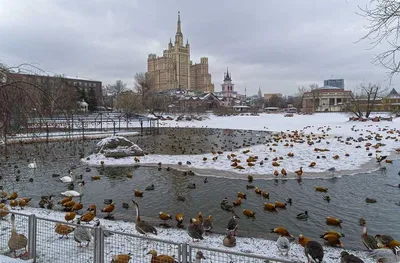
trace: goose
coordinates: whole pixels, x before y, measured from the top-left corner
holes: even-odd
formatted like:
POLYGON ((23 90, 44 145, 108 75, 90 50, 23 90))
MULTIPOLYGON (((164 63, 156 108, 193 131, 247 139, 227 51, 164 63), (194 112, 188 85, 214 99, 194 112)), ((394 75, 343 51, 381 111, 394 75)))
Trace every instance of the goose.
POLYGON ((233 232, 233 235, 236 235, 236 231, 238 227, 238 221, 239 217, 238 217, 235 212, 232 216, 232 217, 228 223, 226 229, 229 233, 232 232, 233 232))
POLYGON ((306 220, 308 219, 309 215, 308 216, 308 211, 303 212, 305 213, 299 213, 296 217, 296 219, 301 220, 307 221, 306 220))
MULTIPOLYGON (((100 225, 100 221, 101 220, 97 219, 96 218, 95 223, 93 226, 94 228, 92 228, 91 230, 91 234, 94 238, 95 234, 95 229, 94 229, 95 227, 101 228, 103 227, 100 225)), ((105 230, 103 230, 104 237, 108 237, 114 235, 112 232, 105 230)))
POLYGON ((367 234, 367 229, 366 224, 364 224, 362 233, 361 238, 362 238, 362 242, 367 249, 369 250, 378 249, 378 246, 376 238, 367 234))
POLYGON ((152 225, 145 221, 142 221, 140 218, 140 213, 138 204, 133 200, 132 201, 135 206, 136 210, 136 219, 135 228, 139 233, 147 235, 147 233, 151 233, 157 235, 157 231, 152 225))
POLYGON ((68 197, 80 197, 82 194, 82 188, 84 184, 83 183, 79 183, 78 185, 79 189, 79 191, 71 190, 63 192, 61 194, 68 197))
POLYGON ((61 177, 60 180, 65 183, 72 183, 73 181, 73 176, 71 171, 70 170, 69 175, 61 177))
POLYGON ((389 235, 381 235, 377 234, 379 235, 375 235, 375 239, 377 240, 378 244, 378 246, 382 248, 383 247, 387 247, 391 248, 389 246, 391 242, 395 241, 394 238, 389 235))
POLYGON ((192 239, 193 242, 195 242, 195 240, 202 240, 204 239, 203 236, 202 237, 204 231, 202 227, 201 223, 194 218, 191 218, 187 229, 188 230, 188 234, 192 239))
POLYGON ((364 261, 359 258, 358 257, 348 253, 349 252, 343 251, 342 251, 340 255, 341 259, 341 263, 364 263, 364 261))
POLYGON ((206 235, 211 232, 211 230, 213 227, 213 219, 211 215, 210 215, 206 218, 205 218, 202 224, 202 226, 204 230, 206 235))
POLYGON ((319 243, 315 241, 310 241, 305 244, 305 248, 304 250, 306 258, 307 256, 308 263, 310 263, 310 256, 312 260, 317 263, 322 263, 323 258, 324 256, 324 252, 323 248, 320 243, 319 243))
MULTIPOLYGON (((82 247, 82 242, 87 242, 86 247, 88 247, 92 238, 92 236, 89 230, 89 229, 81 227, 81 226, 77 226, 74 231, 74 240, 78 243, 78 247, 82 247)), ((80 225, 81 220, 79 219, 81 218, 78 218, 73 221, 73 222, 78 225, 80 225)))
POLYGON ((203 259, 206 259, 203 254, 202 251, 198 251, 196 254, 195 261, 194 263, 201 263, 202 258, 203 259))
POLYGON ((236 245, 236 239, 233 235, 232 232, 230 232, 224 237, 223 241, 223 245, 226 247, 235 247, 236 245))
POLYGON ((11 216, 11 223, 12 227, 11 231, 11 235, 8 242, 8 246, 13 253, 13 254, 15 258, 17 257, 16 252, 17 250, 25 248, 25 253, 22 255, 25 256, 29 253, 27 251, 28 239, 22 234, 18 234, 16 230, 15 223, 15 216, 13 213, 11 216))
POLYGON ((290 243, 288 238, 284 236, 280 235, 281 236, 277 239, 277 243, 276 244, 278 249, 281 253, 283 256, 283 254, 288 255, 290 248, 290 243))
POLYGON ((398 263, 400 260, 400 256, 395 250, 387 248, 382 248, 380 249, 375 249, 369 252, 368 254, 371 258, 372 257, 380 262, 391 263, 398 263))
POLYGON ((37 159, 33 158, 33 162, 32 162, 28 164, 28 168, 35 169, 37 168, 36 160, 37 159))

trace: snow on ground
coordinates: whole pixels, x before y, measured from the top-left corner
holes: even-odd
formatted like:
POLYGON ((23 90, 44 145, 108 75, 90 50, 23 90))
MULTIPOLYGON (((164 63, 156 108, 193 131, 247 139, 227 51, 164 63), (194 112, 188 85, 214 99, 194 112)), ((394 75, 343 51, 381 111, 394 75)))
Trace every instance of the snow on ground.
MULTIPOLYGON (((246 174, 250 173, 270 177, 276 169, 279 173, 283 167, 289 173, 293 173, 288 177, 294 177, 293 172, 302 167, 305 172, 304 177, 307 177, 307 173, 321 173, 334 166, 337 171, 346 171, 358 169, 376 157, 376 151, 372 146, 367 152, 365 145, 368 141, 372 144, 381 143, 386 145, 379 148, 381 155, 389 155, 396 149, 400 147, 399 139, 400 135, 395 128, 400 127, 399 118, 393 121, 369 122, 350 122, 345 114, 329 113, 325 114, 300 115, 290 118, 285 117, 281 114, 265 114, 258 116, 241 116, 219 117, 213 115, 208 119, 201 121, 180 122, 170 121, 163 122, 164 126, 177 127, 203 127, 212 128, 235 129, 268 130, 268 131, 289 133, 295 129, 307 135, 313 133, 318 137, 325 131, 328 136, 320 140, 316 138, 312 146, 305 143, 292 143, 289 138, 281 140, 274 146, 272 142, 244 148, 230 152, 226 152, 221 155, 215 155, 211 153, 200 155, 160 155, 154 154, 141 157, 141 164, 155 164, 160 162, 164 165, 177 165, 179 161, 183 164, 182 169, 213 169, 246 174), (240 171, 231 166, 232 162, 226 156, 231 153, 235 154, 245 169, 240 171), (247 166, 246 159, 250 156, 258 156, 259 159, 253 167, 247 166), (277 167, 272 166, 272 159, 282 157, 283 159, 278 161, 281 166, 277 167), (314 148, 328 149, 328 152, 316 152, 314 148), (376 132, 383 136, 378 142, 375 138, 376 132), (315 167, 308 167, 312 161, 317 163, 315 167), (288 152, 293 152, 295 157, 288 157, 288 152), (361 137, 366 140, 360 142, 354 141, 361 137), (353 137, 347 142, 346 137, 353 137), (372 139, 366 139, 369 134, 372 139), (334 160, 335 155, 340 157, 334 160), (248 153, 242 152, 249 149, 248 153), (188 160, 191 165, 186 165, 188 160), (217 156, 217 160, 211 160, 217 156), (262 159, 264 164, 260 165, 262 159), (368 153, 373 153, 369 157, 368 153), (203 160, 204 156, 207 160, 203 160)), ((90 155, 90 160, 82 160, 91 165, 99 165, 102 160, 106 166, 111 165, 119 166, 124 165, 135 165, 133 158, 109 159, 100 154, 90 155)))
MULTIPOLYGON (((258 238, 237 237, 237 245, 233 248, 227 248, 222 245, 223 235, 211 234, 199 242, 192 242, 190 238, 185 230, 168 228, 157 228, 158 232, 157 236, 151 235, 155 240, 145 240, 118 234, 105 238, 105 262, 110 262, 112 255, 132 253, 132 260, 129 262, 149 262, 151 257, 145 254, 151 249, 156 249, 159 254, 179 255, 176 245, 157 242, 157 240, 178 243, 185 243, 199 247, 207 259, 201 262, 207 263, 216 262, 230 262, 234 263, 253 262, 263 262, 263 260, 253 261, 248 258, 240 258, 234 255, 230 256, 224 253, 204 250, 205 248, 218 249, 228 251, 245 253, 278 259, 282 259, 294 262, 307 262, 303 248, 295 242, 291 244, 291 249, 288 256, 283 256, 278 252, 275 241, 258 238)), ((71 233, 69 239, 59 239, 54 230, 55 222, 44 221, 39 218, 47 218, 53 220, 64 221, 64 213, 36 208, 27 208, 19 212, 26 214, 34 213, 38 217, 37 222, 37 262, 86 262, 93 261, 93 241, 88 247, 78 248, 71 233)), ((140 235, 134 228, 134 222, 112 221, 100 219, 101 224, 104 229, 130 234, 140 235)), ((7 244, 10 234, 10 229, 9 216, 7 216, 7 221, 1 221, 2 231, 0 238, 0 252, 4 254, 8 249, 7 244)), ((340 249, 324 247, 325 254, 324 263, 339 263, 340 249)), ((18 233, 24 233, 27 237, 27 217, 16 214, 16 224, 18 233)), ((372 259, 368 258, 365 252, 355 251, 349 251, 363 259, 365 263, 370 263, 374 262, 372 259)), ((194 256, 197 250, 195 248, 192 254, 194 256)), ((240 222, 238 233, 240 236, 240 222)), ((7 262, 16 262, 14 261, 4 261, 7 262)), ((135 216, 132 212, 132 218, 135 216)))
POLYGON ((16 259, 5 256, 0 255, 0 263, 29 263, 34 261, 32 260, 26 260, 16 259))

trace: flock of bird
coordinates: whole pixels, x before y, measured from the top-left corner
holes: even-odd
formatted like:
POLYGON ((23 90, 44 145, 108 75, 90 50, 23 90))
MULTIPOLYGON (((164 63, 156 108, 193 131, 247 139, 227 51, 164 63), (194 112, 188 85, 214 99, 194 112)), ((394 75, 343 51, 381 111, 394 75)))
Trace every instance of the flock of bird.
MULTIPOLYGON (((88 246, 92 239, 94 233, 87 229, 79 226, 82 222, 87 223, 93 222, 95 227, 101 227, 97 215, 97 207, 93 204, 89 205, 85 213, 79 215, 85 206, 81 203, 82 191, 86 181, 80 181, 78 185, 79 191, 71 190, 60 193, 66 197, 56 203, 66 210, 65 218, 66 222, 72 222, 74 225, 57 223, 54 230, 62 239, 73 233, 74 239, 81 248, 83 242, 88 246), (79 202, 73 199, 79 197, 79 202)), ((271 153, 279 143, 284 143, 288 147, 293 147, 297 143, 306 143, 311 147, 328 137, 329 127, 321 127, 321 135, 313 134, 307 135, 302 132, 297 131, 275 134, 265 142, 260 136, 257 140, 248 139, 245 131, 239 132, 244 137, 239 139, 226 139, 219 144, 210 142, 211 152, 214 156, 212 159, 222 158, 224 151, 246 147, 262 143, 266 143, 271 153)), ((381 235, 371 236, 367 234, 366 222, 360 219, 360 223, 363 227, 361 238, 362 242, 370 251, 370 255, 381 262, 395 262, 399 259, 398 250, 400 243, 387 235, 381 235)), ((202 133, 217 133, 217 139, 221 135, 219 130, 193 129, 187 137, 177 137, 173 131, 167 135, 170 139, 170 146, 183 154, 206 153, 194 145, 199 143, 204 144, 208 139, 202 133), (183 145, 185 140, 191 143, 193 148, 189 149, 183 145), (193 135, 198 135, 197 140, 193 139, 193 135)), ((227 198, 221 201, 221 209, 232 212, 231 218, 227 221, 226 234, 221 241, 225 247, 236 247, 236 232, 238 228, 240 218, 235 212, 247 195, 239 191, 237 200, 229 202, 227 198)), ((257 165, 262 165, 270 160, 273 167, 279 167, 282 159, 291 158, 295 155, 295 151, 291 151, 285 156, 277 156, 269 160, 267 157, 261 160, 257 155, 252 155, 249 149, 241 152, 248 157, 245 161, 238 159, 238 156, 232 153, 227 155, 232 167, 241 170, 257 165)), ((213 219, 211 215, 204 218, 200 211, 197 216, 189 218, 187 226, 187 234, 194 241, 202 240, 213 229, 213 219)), ((320 243, 310 239, 301 234, 298 237, 298 243, 304 247, 305 255, 309 261, 322 262, 324 251, 320 243)), ((30 202, 30 198, 18 198, 16 191, 9 194, 3 191, 1 197, 3 202, 0 206, 0 218, 5 218, 10 212, 5 204, 7 200, 11 209, 18 208, 22 209, 30 202)), ((285 227, 275 227, 270 232, 278 234, 277 247, 283 254, 288 254, 293 237, 285 227)), ((16 232, 15 225, 15 215, 11 214, 12 231, 9 243, 10 250, 16 255, 16 251, 26 248, 28 240, 25 236, 16 232)), ((146 235, 150 233, 157 235, 157 229, 151 224, 141 219, 138 201, 132 200, 136 210, 136 216, 135 229, 140 233, 146 235)), ((337 247, 344 247, 340 239, 344 237, 343 233, 331 230, 320 235, 326 245, 337 247)), ((371 148, 375 149, 376 160, 379 164, 384 161, 388 163, 393 162, 385 156, 380 155, 383 144, 378 142, 374 144, 366 141, 365 148, 369 156, 372 156, 371 148)), ((264 210, 273 212, 284 208, 293 201, 289 198, 284 202, 277 201, 274 203, 264 202, 264 210)), ((156 250, 150 250, 151 262, 176 262, 173 257, 166 255, 157 255, 156 250)), ((269 200, 269 193, 251 184, 255 178, 248 174, 248 182, 247 189, 254 189, 255 194, 269 200)), ((359 263, 364 261, 344 251, 340 254, 342 263, 359 263)), ((52 208, 54 195, 41 196, 39 204, 42 207, 52 208)), ((107 217, 111 217, 116 205, 110 200, 101 210, 107 217)), ((133 258, 131 254, 113 255, 113 262, 128 262, 133 258)), ((327 217, 326 224, 340 228, 342 222, 339 218, 327 217)), ((184 228, 184 213, 179 213, 174 216, 179 228, 184 228)), ((70 170, 69 174, 60 178, 62 182, 70 184, 76 180, 70 170)), ((166 222, 174 217, 166 212, 159 212, 159 217, 167 227, 166 222)), ((370 131, 366 139, 379 141, 384 136, 370 131)), ((380 131, 387 132, 392 139, 398 140, 395 135, 399 130, 381 128, 380 131)), ((314 147, 314 151, 322 153, 317 159, 327 157, 324 153, 330 149, 314 147)), ((243 216, 255 218, 255 213, 249 209, 242 209, 243 216)), ((281 175, 286 177, 287 173, 283 167, 274 171, 275 176, 281 175)), ((307 220, 309 216, 307 211, 296 216, 297 220, 307 220)), ((329 189, 317 185, 314 190, 326 193, 329 189)), ((135 188, 134 197, 143 197, 143 192, 135 188)), ((27 165, 31 169, 37 169, 36 159, 27 165)), ((204 257, 200 250, 196 257, 196 262, 200 262, 204 257)), ((337 140, 350 145, 352 140, 347 140, 337 136, 337 140)), ((300 178, 304 172, 301 166, 295 173, 300 178)), ((311 160, 309 166, 314 168, 317 164, 317 160, 311 160)), ((146 190, 154 190, 154 185, 149 185, 146 190)), ((100 176, 92 176, 91 180, 99 180, 100 176)), ((330 197, 326 194, 323 199, 329 202, 330 197)), ((343 157, 333 154, 332 158, 338 159, 343 157)), ((129 204, 123 202, 122 207, 128 208, 129 204)), ((196 188, 195 183, 187 188, 196 188)), ((202 157, 203 162, 208 161, 206 157, 202 157)), ((136 158, 134 162, 140 162, 140 158, 136 158)), ((331 167, 330 172, 334 173, 335 169, 331 167)), ((163 143, 159 142, 160 146, 164 147, 163 143)), ((108 236, 113 234, 106 231, 108 236)), ((349 155, 344 153, 344 157, 349 155)))

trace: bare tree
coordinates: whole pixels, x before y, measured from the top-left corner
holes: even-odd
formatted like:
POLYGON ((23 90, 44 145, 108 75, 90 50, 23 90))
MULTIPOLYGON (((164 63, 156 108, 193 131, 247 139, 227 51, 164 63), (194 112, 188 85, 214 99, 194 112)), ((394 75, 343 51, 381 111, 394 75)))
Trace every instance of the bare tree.
POLYGON ((121 80, 117 80, 115 84, 109 85, 108 84, 105 88, 106 92, 112 96, 116 97, 123 92, 127 90, 127 84, 125 83, 121 80))
POLYGON ((294 106, 299 109, 303 108, 304 93, 308 91, 306 87, 302 86, 300 86, 299 88, 298 86, 297 93, 296 92, 295 97, 294 106))
POLYGON ((375 56, 373 62, 374 63, 382 66, 388 70, 390 79, 396 73, 400 72, 400 61, 398 61, 397 55, 400 50, 400 44, 397 42, 400 34, 400 2, 396 0, 370 0, 369 4, 364 7, 359 7, 360 11, 358 14, 366 19, 367 23, 364 27, 368 30, 368 33, 359 40, 370 40, 373 49, 381 44, 388 44, 389 48, 385 51, 375 56))
POLYGON ((129 90, 124 92, 120 94, 119 95, 116 101, 116 108, 123 111, 128 114, 139 113, 143 111, 141 99, 141 97, 139 94, 129 90))
POLYGON ((134 79, 136 93, 137 92, 141 97, 143 109, 150 109, 150 111, 153 107, 153 101, 155 93, 154 87, 153 86, 153 82, 149 75, 142 72, 140 72, 135 74, 134 79))
POLYGON ((313 110, 314 112, 318 109, 320 100, 320 89, 318 85, 319 84, 314 83, 312 84, 310 84, 310 91, 312 96, 313 110))
POLYGON ((350 94, 350 101, 346 105, 345 109, 351 112, 360 118, 364 117, 368 118, 373 110, 374 110, 377 104, 381 100, 379 98, 382 94, 384 92, 380 86, 369 83, 367 86, 361 84, 357 87, 355 91, 350 94))

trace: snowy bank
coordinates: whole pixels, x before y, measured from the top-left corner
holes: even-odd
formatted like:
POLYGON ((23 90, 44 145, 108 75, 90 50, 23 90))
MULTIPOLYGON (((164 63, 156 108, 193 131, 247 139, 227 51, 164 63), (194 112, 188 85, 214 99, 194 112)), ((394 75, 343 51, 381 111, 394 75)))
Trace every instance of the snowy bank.
MULTIPOLYGON (((156 249, 159 254, 178 255, 177 247, 173 244, 163 243, 157 241, 167 241, 177 243, 186 243, 200 248, 207 259, 201 262, 209 263, 214 262, 223 262, 214 259, 220 259, 227 256, 225 254, 206 250, 206 248, 220 249, 230 251, 245 253, 267 257, 288 260, 294 262, 307 262, 306 257, 304 255, 304 248, 293 242, 288 256, 282 256, 278 251, 275 241, 258 238, 238 237, 236 247, 232 248, 227 248, 222 245, 223 236, 216 234, 211 234, 199 242, 192 242, 190 238, 185 230, 158 228, 157 226, 158 235, 146 240, 140 238, 116 234, 105 238, 104 252, 105 258, 105 262, 110 262, 112 255, 132 253, 132 262, 146 262, 150 261, 150 257, 145 254, 151 249, 156 249)), ((64 221, 64 213, 42 209, 28 208, 19 212, 26 214, 34 214, 38 217, 37 222, 37 262, 81 262, 93 260, 93 244, 91 243, 88 247, 78 248, 76 243, 70 234, 71 238, 67 239, 59 239, 54 230, 55 222, 43 221, 39 218, 46 218, 52 220, 64 221)), ((99 219, 104 229, 135 235, 141 235, 135 230, 133 222, 113 221, 99 219)), ((339 260, 341 249, 324 247, 325 254, 324 263, 337 263, 339 260)), ((3 234, 0 240, 2 253, 7 250, 7 244, 10 234, 9 216, 7 216, 7 221, 2 221, 2 230, 3 234)), ((17 233, 24 233, 27 237, 27 217, 16 215, 17 233)), ((363 259, 365 263, 370 263, 374 262, 372 259, 368 258, 365 252, 357 251, 350 251, 363 259)), ((243 262, 233 255, 229 257, 232 262, 243 262)), ((240 221, 238 234, 240 235, 240 221)), ((244 218, 242 220, 248 220, 244 218)))

